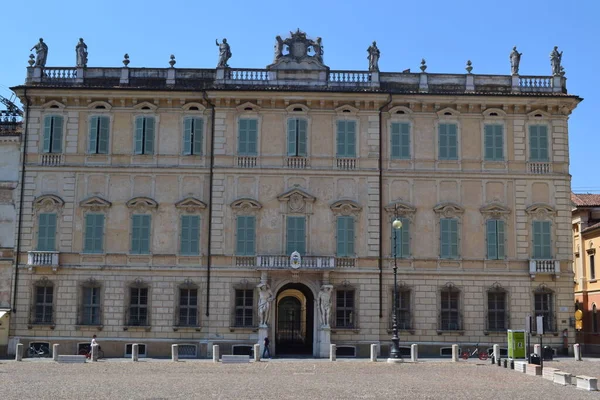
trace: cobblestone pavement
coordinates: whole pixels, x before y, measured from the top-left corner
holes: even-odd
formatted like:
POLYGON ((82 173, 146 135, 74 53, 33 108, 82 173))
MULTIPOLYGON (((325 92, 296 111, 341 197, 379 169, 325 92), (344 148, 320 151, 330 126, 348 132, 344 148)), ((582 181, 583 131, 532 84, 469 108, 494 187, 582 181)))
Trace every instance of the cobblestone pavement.
POLYGON ((540 377, 534 377, 474 360, 452 363, 446 360, 432 360, 416 363, 388 364, 384 362, 371 363, 365 360, 345 360, 332 363, 325 360, 276 360, 245 364, 216 364, 206 360, 183 361, 176 363, 165 360, 146 360, 136 363, 126 360, 102 360, 97 363, 75 364, 58 364, 48 360, 0 361, 0 399, 184 399, 379 399, 383 398, 440 399, 494 399, 499 398, 522 399, 534 398, 553 399, 599 399, 598 392, 588 392, 555 384, 540 377))

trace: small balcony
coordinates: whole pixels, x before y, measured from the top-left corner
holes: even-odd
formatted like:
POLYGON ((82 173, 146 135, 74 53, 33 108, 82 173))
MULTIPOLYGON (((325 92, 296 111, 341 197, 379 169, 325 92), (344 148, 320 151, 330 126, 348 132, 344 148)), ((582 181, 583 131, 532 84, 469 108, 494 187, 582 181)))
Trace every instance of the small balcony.
POLYGON ((531 280, 535 278, 536 274, 550 274, 559 277, 560 273, 560 263, 558 260, 548 259, 531 259, 529 263, 529 269, 531 280))
POLYGON ((53 251, 28 251, 28 261, 27 265, 29 269, 36 267, 51 267, 55 272, 59 265, 59 252, 53 251))
POLYGON ((552 172, 552 163, 548 162, 529 162, 527 163, 528 167, 528 172, 532 174, 551 174, 552 172))
POLYGON ((307 256, 301 257, 300 264, 292 266, 289 256, 283 255, 264 255, 256 257, 256 267, 260 269, 309 269, 318 270, 331 269, 335 268, 335 257, 329 256, 307 256))

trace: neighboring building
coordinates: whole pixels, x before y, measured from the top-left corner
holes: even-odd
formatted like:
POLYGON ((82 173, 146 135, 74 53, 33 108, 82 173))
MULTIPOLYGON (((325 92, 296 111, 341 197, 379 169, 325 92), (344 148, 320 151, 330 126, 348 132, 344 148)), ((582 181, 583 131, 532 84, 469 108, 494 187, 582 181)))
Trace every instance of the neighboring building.
MULTIPOLYGON (((218 343, 222 354, 243 352, 269 334, 275 354, 327 355, 329 342, 337 344, 339 355, 367 356, 370 343, 380 343, 383 357, 389 352, 392 306, 394 253, 397 257, 399 290, 398 309, 401 346, 420 343, 422 354, 448 354, 452 343, 506 343, 506 329, 523 329, 527 314, 546 315, 544 344, 562 347, 560 332, 566 329, 571 340, 572 292, 568 118, 581 99, 567 93, 565 76, 532 77, 513 75, 384 73, 377 71, 377 53, 371 48, 370 71, 333 71, 322 63, 321 40, 312 41, 299 31, 280 43, 279 52, 285 43, 291 54, 276 53, 276 61, 265 69, 221 68, 213 69, 137 68, 111 68, 29 67, 25 85, 12 88, 29 107, 23 219, 12 335, 24 342, 60 343, 62 352, 75 352, 96 333, 107 356, 128 355, 132 343, 139 343, 142 355, 167 356, 172 343, 179 343, 182 356, 207 357, 218 343), (403 222, 394 251, 391 225, 396 214, 403 222)), ((222 43, 219 65, 227 65, 229 48, 222 43)))
POLYGON ((584 354, 600 354, 600 318, 598 314, 600 307, 600 283, 598 279, 600 272, 595 264, 596 249, 600 248, 600 194, 578 194, 572 193, 571 197, 573 206, 572 218, 574 259, 575 308, 583 312, 582 329, 577 332, 577 342, 583 346, 584 354))
POLYGON ((19 179, 21 130, 22 126, 21 119, 22 112, 9 100, 0 95, 0 135, 0 357, 6 355, 9 336, 10 313, 12 301, 11 297, 12 289, 12 274, 14 265, 15 229, 17 223, 15 202, 16 197, 15 192, 19 179))

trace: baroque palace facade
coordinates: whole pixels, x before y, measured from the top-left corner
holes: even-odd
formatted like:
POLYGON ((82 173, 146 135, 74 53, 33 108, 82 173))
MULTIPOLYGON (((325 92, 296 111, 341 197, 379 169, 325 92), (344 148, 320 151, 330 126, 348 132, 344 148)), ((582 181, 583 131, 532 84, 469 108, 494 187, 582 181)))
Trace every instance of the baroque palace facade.
POLYGON ((518 58, 513 58, 513 75, 475 75, 469 61, 466 74, 429 74, 423 60, 420 73, 382 73, 378 67, 379 51, 374 43, 369 49, 368 71, 335 71, 323 64, 321 39, 311 40, 299 30, 286 39, 277 38, 274 62, 264 69, 229 68, 230 47, 226 40, 219 44, 219 66, 215 69, 178 69, 172 55, 170 68, 130 68, 127 55, 121 68, 87 67, 78 53, 78 67, 45 67, 45 54, 28 68, 26 84, 13 88, 25 106, 22 180, 24 184, 17 251, 10 333, 13 343, 60 343, 62 352, 73 353, 95 333, 107 356, 124 356, 138 342, 142 356, 166 356, 175 342, 184 356, 210 357, 213 343, 221 346, 221 354, 242 353, 268 335, 276 355, 304 354, 317 357, 328 356, 329 342, 338 345, 338 355, 366 357, 371 343, 379 343, 382 357, 389 352, 394 281, 392 266, 398 265, 398 324, 403 352, 412 342, 421 344, 421 354, 445 355, 452 343, 492 345, 506 343, 506 329, 523 329, 527 315, 545 315, 545 344, 562 347, 561 331, 575 338, 571 323, 573 296, 571 216, 568 138, 568 117, 581 99, 567 93, 564 71, 541 77, 518 76, 518 58), (392 233, 392 220, 401 217, 402 228, 392 233))

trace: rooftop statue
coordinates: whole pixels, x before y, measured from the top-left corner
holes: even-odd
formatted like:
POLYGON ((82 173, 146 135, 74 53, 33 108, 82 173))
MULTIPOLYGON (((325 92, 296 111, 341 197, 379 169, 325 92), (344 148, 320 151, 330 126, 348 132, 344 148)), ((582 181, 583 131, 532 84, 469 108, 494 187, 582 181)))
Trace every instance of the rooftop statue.
POLYGON ((516 46, 514 46, 512 51, 510 55, 511 69, 511 74, 514 75, 518 75, 519 71, 519 66, 522 53, 519 53, 516 46))
POLYGON ((76 46, 76 66, 79 67, 87 67, 88 57, 87 46, 84 42, 84 39, 80 37, 79 41, 76 46))
POLYGON ((551 64, 552 70, 552 75, 555 76, 561 76, 561 63, 563 51, 559 52, 558 50, 558 46, 554 46, 554 48, 550 55, 551 64))
POLYGON ((378 72, 379 70, 378 62, 380 57, 380 51, 377 46, 376 41, 373 41, 372 45, 368 47, 367 52, 368 52, 369 68, 368 68, 370 72, 378 72))
POLYGON ((228 63, 227 63, 230 58, 231 58, 232 54, 230 50, 230 46, 227 42, 227 38, 224 38, 222 42, 222 43, 219 44, 218 39, 216 39, 216 44, 219 48, 219 58, 217 66, 217 68, 225 68, 229 67, 228 63))
POLYGON ((35 50, 36 52, 36 56, 35 67, 45 67, 47 58, 48 51, 48 47, 44 41, 43 42, 43 38, 40 38, 38 43, 34 46, 32 47, 30 51, 35 50))

